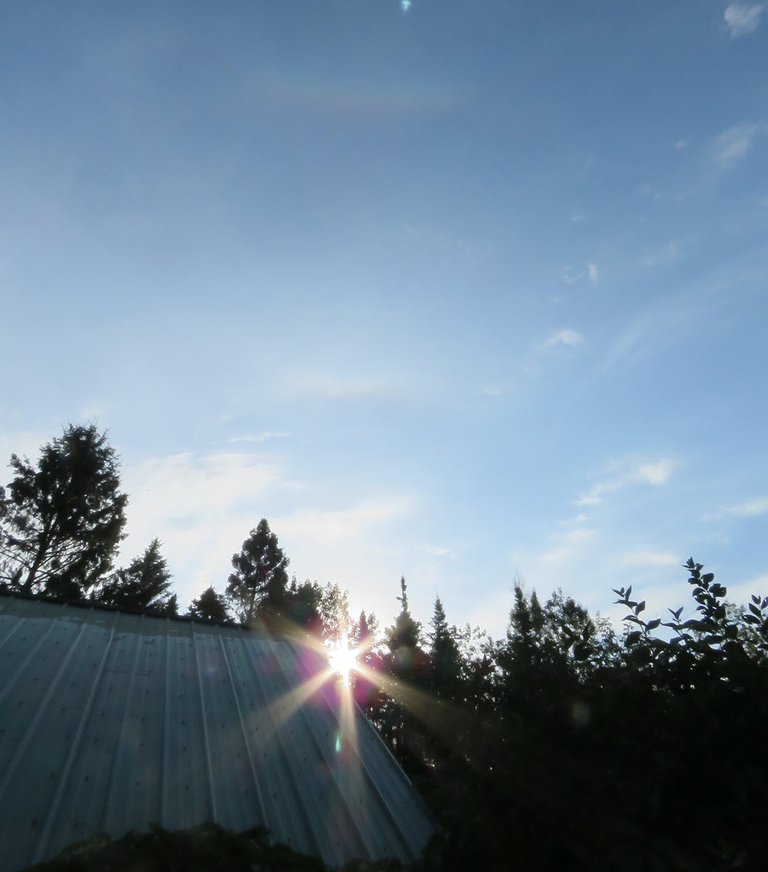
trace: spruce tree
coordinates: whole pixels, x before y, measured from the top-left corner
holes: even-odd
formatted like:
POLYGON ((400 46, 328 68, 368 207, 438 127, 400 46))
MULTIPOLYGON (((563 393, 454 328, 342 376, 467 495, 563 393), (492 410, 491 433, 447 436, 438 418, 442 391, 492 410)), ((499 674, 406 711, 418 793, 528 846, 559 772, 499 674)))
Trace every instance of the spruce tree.
POLYGON ((61 436, 43 446, 37 464, 13 453, 10 463, 15 475, 4 494, 0 494, 0 582, 23 593, 43 592, 55 596, 79 598, 109 572, 118 545, 123 536, 127 496, 121 492, 116 454, 96 427, 68 425, 61 436))
POLYGON ((190 616, 208 621, 223 622, 229 619, 229 615, 224 597, 217 593, 211 585, 198 598, 193 600, 190 606, 189 612, 190 616))
POLYGON ((160 552, 161 544, 156 537, 140 556, 135 558, 126 569, 120 569, 105 582, 94 598, 106 604, 128 609, 152 609, 171 614, 177 614, 176 597, 170 594, 170 585, 171 574, 167 567, 167 562, 160 552))
POLYGON ((448 626, 446 614, 442 603, 438 595, 435 601, 432 622, 431 644, 429 653, 431 658, 431 685, 433 692, 439 696, 453 698, 457 696, 460 684, 461 674, 461 656, 456 639, 456 629, 448 626))
POLYGON ((266 519, 262 519, 243 544, 240 552, 233 555, 232 564, 234 571, 228 578, 227 595, 230 604, 238 619, 245 624, 259 613, 274 616, 282 613, 285 605, 288 577, 286 571, 289 561, 278 544, 277 536, 272 532, 266 519))

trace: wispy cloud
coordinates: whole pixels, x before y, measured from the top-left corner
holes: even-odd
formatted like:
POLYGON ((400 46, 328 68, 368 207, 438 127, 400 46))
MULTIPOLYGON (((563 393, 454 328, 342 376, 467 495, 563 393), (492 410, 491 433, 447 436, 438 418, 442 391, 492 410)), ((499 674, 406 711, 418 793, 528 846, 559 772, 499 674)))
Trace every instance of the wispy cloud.
POLYGON ((230 438, 229 442, 235 444, 241 443, 262 444, 270 440, 287 438, 291 435, 287 432, 281 431, 264 431, 256 434, 248 434, 238 435, 230 438))
POLYGON ((210 519, 234 512, 243 507, 250 506, 270 489, 283 482, 280 468, 246 453, 232 451, 200 455, 188 452, 150 459, 125 467, 123 477, 130 496, 129 523, 132 534, 135 528, 147 528, 155 531, 152 535, 161 535, 165 528, 185 526, 189 519, 203 517, 210 519))
POLYGON ((566 328, 558 331, 550 336, 545 343, 545 347, 550 348, 561 345, 571 347, 579 345, 583 340, 583 336, 575 330, 566 328))
POLYGON ((231 556, 261 517, 270 515, 270 508, 278 498, 303 489, 303 485, 287 478, 282 468, 247 452, 234 451, 205 454, 186 452, 152 458, 124 465, 122 479, 130 498, 128 509, 128 537, 122 545, 118 563, 124 563, 140 552, 155 536, 160 538, 182 604, 211 584, 221 588, 226 581, 231 556))
POLYGON ((679 262, 684 256, 684 243, 679 240, 673 240, 648 253, 642 260, 643 265, 651 269, 666 266, 671 266, 679 262))
POLYGON ((427 544, 425 546, 425 550, 429 556, 438 559, 445 559, 452 560, 457 557, 457 553, 452 549, 437 545, 427 544))
POLYGON ((741 3, 732 3, 724 10, 724 19, 730 31, 731 38, 737 38, 751 33, 756 30, 759 25, 764 6, 760 4, 749 5, 741 3))
POLYGON ((599 285, 600 277, 599 269, 594 262, 589 262, 582 267, 576 267, 568 266, 561 270, 560 275, 561 279, 564 283, 569 285, 574 284, 586 278, 593 286, 599 285))
POLYGON ((405 392, 403 386, 388 378, 333 374, 303 374, 285 378, 284 387, 287 393, 311 399, 339 401, 371 400, 393 398, 405 392))
POLYGON ((542 565, 549 566, 555 564, 572 563, 583 549, 585 545, 596 537, 596 530, 580 526, 565 533, 554 533, 549 536, 555 546, 542 553, 539 558, 542 565))
POLYGON ((641 550, 628 553, 621 557, 619 563, 620 567, 626 568, 633 567, 642 567, 646 566, 650 567, 673 566, 681 565, 684 561, 680 556, 672 552, 661 551, 657 550, 641 550))
POLYGON ((560 526, 572 526, 585 523, 588 519, 588 516, 584 513, 580 513, 575 516, 561 521, 559 522, 560 526))
POLYGON ((316 542, 327 546, 359 537, 365 530, 407 516, 412 510, 412 501, 407 497, 368 500, 349 508, 334 510, 299 510, 290 515, 275 519, 275 527, 280 529, 285 535, 300 538, 307 542, 316 542))
POLYGON ((595 484, 585 493, 581 495, 573 502, 576 506, 600 505, 607 495, 630 485, 643 484, 658 486, 665 484, 674 470, 678 466, 678 462, 670 458, 661 458, 653 462, 639 464, 623 472, 595 484))
POLYGON ((733 505, 720 507, 717 511, 708 514, 704 516, 704 521, 713 521, 731 517, 755 517, 768 514, 768 497, 761 497, 733 505))
POLYGON ((745 124, 730 128, 722 132, 715 140, 713 146, 714 160, 718 167, 724 171, 732 169, 748 155, 752 148, 755 140, 764 127, 760 124, 745 124))

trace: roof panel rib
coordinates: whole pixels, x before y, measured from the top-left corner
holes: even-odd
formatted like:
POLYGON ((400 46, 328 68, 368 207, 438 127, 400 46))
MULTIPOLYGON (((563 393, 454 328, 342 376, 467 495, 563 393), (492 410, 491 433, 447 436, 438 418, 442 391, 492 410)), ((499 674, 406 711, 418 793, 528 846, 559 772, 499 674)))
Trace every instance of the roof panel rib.
POLYGON ((342 714, 343 698, 312 679, 325 666, 317 655, 294 641, 240 628, 61 604, 4 595, 0 597, 0 807, 0 867, 11 872, 60 852, 66 845, 103 830, 118 838, 130 829, 145 830, 155 821, 168 829, 188 828, 210 819, 235 832, 254 826, 268 826, 274 838, 336 866, 351 858, 411 860, 421 851, 433 828, 413 788, 375 731, 350 701, 347 718, 342 714))

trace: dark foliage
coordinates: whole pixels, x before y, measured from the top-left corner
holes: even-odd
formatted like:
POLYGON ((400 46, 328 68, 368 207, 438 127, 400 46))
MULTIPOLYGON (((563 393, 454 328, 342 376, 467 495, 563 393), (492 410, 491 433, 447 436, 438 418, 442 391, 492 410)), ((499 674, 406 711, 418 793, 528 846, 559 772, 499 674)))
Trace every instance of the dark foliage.
MULTIPOLYGON (((768 671, 765 666, 768 634, 768 600, 754 596, 747 610, 741 613, 725 605, 726 589, 691 559, 687 565, 696 614, 687 620, 677 608, 669 621, 642 618, 646 603, 632 599, 632 589, 616 591, 627 610, 628 631, 620 642, 607 625, 558 592, 544 606, 517 587, 507 637, 489 648, 474 664, 480 678, 471 691, 472 664, 462 664, 463 687, 450 703, 438 698, 414 707, 413 696, 394 685, 386 706, 401 711, 401 736, 417 730, 420 742, 410 741, 407 755, 399 754, 436 814, 442 830, 419 867, 450 870, 523 868, 527 870, 712 870, 764 868, 763 812, 768 805, 768 763, 760 750, 768 715, 768 671)), ((397 754, 397 734, 381 730, 397 754)), ((442 625, 440 610, 436 610, 434 637, 442 625)))
MULTIPOLYGON (((212 823, 205 823, 190 830, 170 831, 153 824, 149 833, 132 832, 114 842, 106 834, 99 834, 86 841, 69 846, 58 858, 28 868, 25 872, 177 872, 285 872, 328 872, 328 868, 319 859, 301 854, 283 844, 271 844, 267 830, 256 828, 240 833, 231 833, 212 823)), ((394 872, 401 866, 387 862, 372 864, 353 862, 344 867, 345 872, 373 872, 377 870, 394 872)))
POLYGON ((217 593, 213 587, 208 587, 198 598, 193 600, 190 606, 189 612, 190 616, 205 620, 217 622, 223 622, 229 620, 229 614, 224 597, 217 593))
POLYGON ((240 552, 233 555, 232 564, 235 571, 228 577, 227 594, 230 605, 238 620, 244 623, 251 621, 259 614, 269 617, 280 615, 284 607, 288 580, 286 571, 289 561, 278 544, 277 536, 272 532, 266 519, 262 519, 243 544, 240 552))
POLYGON ((135 558, 126 569, 121 569, 105 580, 94 592, 91 598, 104 604, 126 609, 137 610, 149 609, 172 615, 177 614, 176 597, 170 593, 171 575, 167 567, 167 562, 160 552, 160 542, 156 537, 140 557, 135 558))
POLYGON ((14 454, 9 463, 15 474, 3 497, 0 512, 0 580, 12 589, 25 593, 42 592, 56 597, 79 598, 109 571, 124 528, 127 496, 119 491, 118 461, 104 434, 99 434, 94 426, 70 426, 61 435, 42 448, 37 465, 14 454))

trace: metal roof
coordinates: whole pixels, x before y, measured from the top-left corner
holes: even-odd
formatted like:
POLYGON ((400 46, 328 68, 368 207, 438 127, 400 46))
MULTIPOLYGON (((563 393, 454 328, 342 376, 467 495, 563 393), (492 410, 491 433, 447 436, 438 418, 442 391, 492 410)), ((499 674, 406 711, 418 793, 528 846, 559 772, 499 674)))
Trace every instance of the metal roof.
POLYGON ((210 820, 236 832, 255 826, 268 826, 273 838, 335 866, 352 858, 413 860, 432 833, 432 826, 418 795, 376 732, 352 703, 344 713, 343 694, 334 682, 311 681, 324 667, 318 654, 292 640, 241 628, 62 604, 2 595, 0 605, 0 868, 8 872, 56 855, 67 845, 101 831, 117 837, 132 829, 145 830, 154 822, 170 829, 185 828, 210 820))

